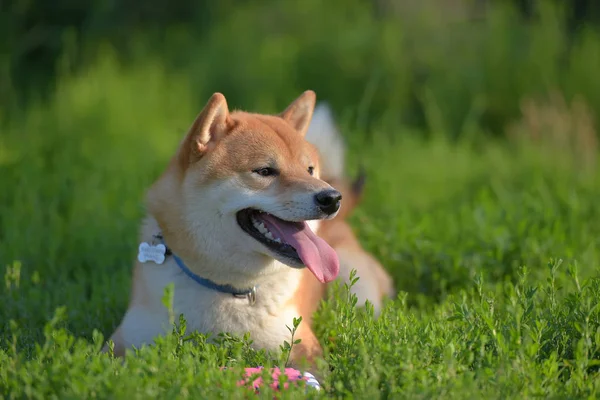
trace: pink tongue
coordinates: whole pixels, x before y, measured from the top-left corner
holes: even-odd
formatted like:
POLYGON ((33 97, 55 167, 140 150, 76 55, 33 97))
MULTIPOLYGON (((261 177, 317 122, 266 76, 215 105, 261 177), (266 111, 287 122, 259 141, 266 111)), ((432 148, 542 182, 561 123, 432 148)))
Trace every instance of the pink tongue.
POLYGON ((339 260, 335 250, 313 232, 309 227, 306 222, 286 222, 265 213, 259 216, 265 223, 267 227, 272 233, 280 238, 284 242, 294 247, 303 263, 315 276, 322 283, 330 282, 336 278, 339 272, 339 260))

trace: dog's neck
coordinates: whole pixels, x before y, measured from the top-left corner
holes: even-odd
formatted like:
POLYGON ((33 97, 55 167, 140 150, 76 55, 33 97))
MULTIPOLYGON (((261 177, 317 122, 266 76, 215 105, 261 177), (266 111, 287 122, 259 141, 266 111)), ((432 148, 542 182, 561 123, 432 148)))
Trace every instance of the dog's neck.
MULTIPOLYGON (((267 259, 264 270, 259 273, 246 274, 242 271, 234 274, 226 274, 222 272, 231 270, 230 265, 216 265, 200 254, 181 253, 175 252, 171 254, 172 248, 169 249, 165 262, 165 267, 171 268, 174 266, 182 271, 186 275, 186 279, 195 280, 190 274, 218 285, 233 287, 242 291, 247 288, 261 288, 257 291, 264 293, 270 287, 275 286, 283 281, 297 279, 300 270, 288 267, 273 259, 267 259), (175 262, 177 256, 185 268, 175 262)), ((162 230, 155 218, 148 216, 144 222, 139 242, 158 243, 162 241, 162 230)), ((202 285, 194 282, 205 289, 218 291, 208 285, 202 285)))

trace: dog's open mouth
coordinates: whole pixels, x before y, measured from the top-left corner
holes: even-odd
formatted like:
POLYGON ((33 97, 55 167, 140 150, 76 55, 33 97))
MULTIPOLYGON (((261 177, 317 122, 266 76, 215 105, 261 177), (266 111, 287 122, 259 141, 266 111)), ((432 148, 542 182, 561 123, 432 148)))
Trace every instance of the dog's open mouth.
POLYGON ((305 221, 297 222, 285 221, 270 214, 254 209, 245 209, 237 212, 237 221, 240 227, 247 233, 277 255, 280 260, 293 267, 304 265, 313 273, 318 280, 324 283, 334 280, 339 272, 339 260, 334 249, 312 231, 305 221))

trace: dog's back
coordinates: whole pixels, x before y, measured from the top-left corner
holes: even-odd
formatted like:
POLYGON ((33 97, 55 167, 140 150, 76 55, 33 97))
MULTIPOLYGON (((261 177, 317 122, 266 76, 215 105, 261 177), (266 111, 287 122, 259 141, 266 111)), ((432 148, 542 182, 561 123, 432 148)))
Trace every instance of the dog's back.
POLYGON ((363 248, 346 220, 360 203, 362 198, 366 175, 362 170, 354 180, 349 180, 345 174, 345 146, 343 138, 334 120, 332 112, 327 103, 321 103, 315 108, 314 115, 307 133, 306 139, 318 148, 321 160, 321 177, 342 194, 342 206, 337 216, 333 219, 322 222, 318 234, 330 244, 336 251, 340 260, 340 278, 349 283, 349 274, 353 269, 357 270, 357 275, 360 279, 354 286, 352 291, 356 294, 360 305, 368 300, 373 304, 376 314, 380 311, 383 297, 394 297, 393 283, 391 278, 375 257, 363 248))

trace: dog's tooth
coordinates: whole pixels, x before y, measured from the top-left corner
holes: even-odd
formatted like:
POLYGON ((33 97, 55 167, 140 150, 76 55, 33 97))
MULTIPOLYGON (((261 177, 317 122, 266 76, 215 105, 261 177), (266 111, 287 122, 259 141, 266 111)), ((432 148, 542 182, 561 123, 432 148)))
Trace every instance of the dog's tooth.
POLYGON ((272 240, 276 241, 274 242, 281 243, 281 240, 278 238, 276 238, 272 240))
POLYGON ((265 233, 265 237, 271 240, 274 240, 274 238, 272 234, 272 233, 267 231, 267 233, 265 233))
POLYGON ((263 230, 267 230, 266 229, 263 223, 255 218, 252 222, 254 227, 260 231, 262 233, 264 233, 263 230))

